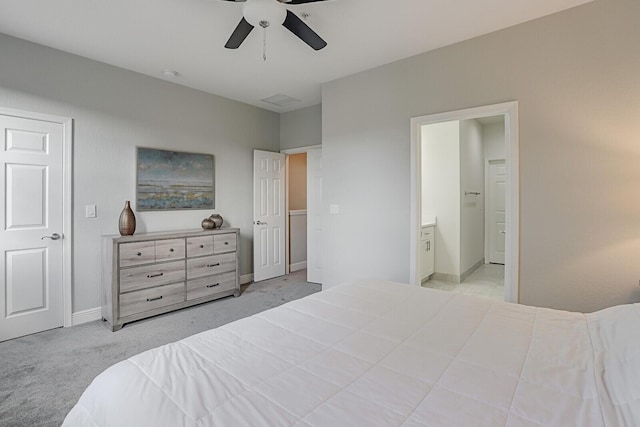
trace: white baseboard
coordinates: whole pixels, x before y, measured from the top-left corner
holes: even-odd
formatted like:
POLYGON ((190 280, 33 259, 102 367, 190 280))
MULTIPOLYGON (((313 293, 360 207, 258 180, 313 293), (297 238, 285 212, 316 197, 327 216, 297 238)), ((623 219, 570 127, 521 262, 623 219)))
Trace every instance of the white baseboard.
POLYGON ((73 326, 101 319, 101 307, 94 308, 82 311, 76 312, 72 314, 72 324, 73 326))
POLYGON ((253 273, 252 273, 245 275, 241 275, 239 280, 241 285, 247 284, 252 282, 253 280, 253 273))
POLYGON ((296 263, 294 264, 290 264, 290 272, 293 272, 305 269, 307 268, 307 261, 303 261, 303 262, 296 263))
POLYGON ((460 276, 460 282, 462 282, 467 278, 474 272, 483 265, 485 264, 485 259, 483 258, 480 260, 465 272, 460 276))
POLYGON ((439 273, 436 272, 431 275, 431 279, 442 281, 455 284, 460 283, 460 276, 451 274, 439 273))

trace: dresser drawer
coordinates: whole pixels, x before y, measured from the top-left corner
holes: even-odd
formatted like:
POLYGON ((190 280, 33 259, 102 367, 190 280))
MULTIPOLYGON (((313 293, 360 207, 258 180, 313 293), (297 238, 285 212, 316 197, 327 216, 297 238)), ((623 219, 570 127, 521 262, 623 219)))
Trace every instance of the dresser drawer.
POLYGON ((236 285, 236 276, 235 271, 191 280, 187 281, 187 300, 195 299, 215 294, 221 292, 235 289, 236 285))
POLYGON ((202 256, 209 255, 213 255, 214 251, 213 235, 208 235, 210 236, 192 237, 187 239, 187 256, 190 257, 202 256))
POLYGON ((168 239, 166 240, 157 240, 155 243, 155 261, 162 261, 174 259, 185 259, 185 239, 168 239))
POLYGON ((146 241, 142 242, 124 243, 119 245, 119 257, 120 267, 124 267, 154 262, 155 258, 155 241, 146 241))
POLYGON ((185 283, 176 283, 128 293, 120 295, 120 317, 123 317, 186 301, 185 300, 185 283))
POLYGON ((174 261, 172 262, 128 268, 120 270, 120 293, 128 292, 185 280, 185 265, 184 261, 174 261))
POLYGON ((232 252, 236 252, 236 234, 228 233, 227 234, 213 235, 213 245, 214 253, 218 254, 219 253, 232 252))
POLYGON ((224 254, 187 260, 187 278, 190 279, 217 274, 236 270, 236 253, 227 253, 229 254, 224 254))

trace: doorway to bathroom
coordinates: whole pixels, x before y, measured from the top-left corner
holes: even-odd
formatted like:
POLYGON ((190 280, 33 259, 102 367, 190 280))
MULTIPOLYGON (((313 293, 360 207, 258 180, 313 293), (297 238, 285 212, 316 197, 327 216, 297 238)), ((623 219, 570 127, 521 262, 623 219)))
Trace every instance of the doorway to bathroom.
POLYGON ((419 117, 411 119, 412 143, 412 156, 411 275, 412 283, 446 290, 450 290, 514 302, 518 301, 518 179, 517 103, 513 102, 419 117))

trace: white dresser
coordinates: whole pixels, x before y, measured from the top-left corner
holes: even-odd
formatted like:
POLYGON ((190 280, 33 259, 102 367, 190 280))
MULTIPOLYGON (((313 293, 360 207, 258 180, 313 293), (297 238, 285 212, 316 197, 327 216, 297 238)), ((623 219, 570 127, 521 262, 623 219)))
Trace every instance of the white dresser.
POLYGON ((224 228, 213 230, 195 230, 142 234, 131 236, 103 236, 102 295, 102 318, 109 323, 113 331, 119 330, 126 323, 231 295, 240 296, 238 263, 239 251, 239 228, 224 228))

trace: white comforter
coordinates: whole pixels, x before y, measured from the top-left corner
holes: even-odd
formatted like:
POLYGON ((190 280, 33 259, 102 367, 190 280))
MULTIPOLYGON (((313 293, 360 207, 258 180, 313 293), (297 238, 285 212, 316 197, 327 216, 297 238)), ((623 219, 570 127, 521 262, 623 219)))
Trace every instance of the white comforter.
POLYGON ((351 426, 640 426, 640 305, 621 306, 586 315, 503 303, 389 282, 367 281, 340 286, 144 353, 112 366, 94 380, 65 420, 64 426, 351 426))

